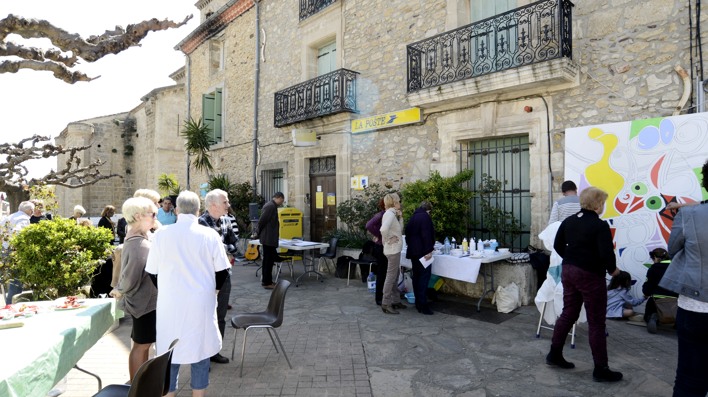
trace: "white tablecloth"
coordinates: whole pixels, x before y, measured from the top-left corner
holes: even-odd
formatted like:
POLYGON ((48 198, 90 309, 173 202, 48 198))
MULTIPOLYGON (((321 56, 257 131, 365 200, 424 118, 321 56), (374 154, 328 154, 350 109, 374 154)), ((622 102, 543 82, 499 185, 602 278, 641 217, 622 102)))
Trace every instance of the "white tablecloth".
MULTIPOLYGON (((45 311, 30 318, 18 318, 9 322, 24 322, 24 327, 0 330, 0 396, 7 397, 44 396, 58 381, 62 379, 79 360, 87 350, 95 344, 122 314, 116 307, 115 299, 86 299, 83 308, 64 311, 45 311)), ((27 304, 45 307, 51 306, 53 302, 31 302, 27 304)))
MULTIPOLYGON (((476 283, 480 268, 482 263, 481 259, 475 259, 467 257, 460 258, 449 255, 434 255, 434 262, 431 264, 432 268, 432 274, 447 278, 464 281, 472 283, 476 283)), ((411 259, 405 259, 405 251, 401 256, 401 266, 408 268, 412 267, 411 259)))

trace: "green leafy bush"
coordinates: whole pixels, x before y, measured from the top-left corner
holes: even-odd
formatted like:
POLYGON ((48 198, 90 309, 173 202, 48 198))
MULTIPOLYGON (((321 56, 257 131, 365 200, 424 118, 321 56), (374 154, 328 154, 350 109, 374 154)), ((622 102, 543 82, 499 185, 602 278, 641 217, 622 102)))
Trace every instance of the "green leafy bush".
POLYGON ((179 182, 174 174, 161 173, 158 177, 157 185, 160 192, 163 196, 172 195, 177 196, 181 192, 181 188, 179 182))
POLYGON ((367 222, 379 211, 378 204, 379 200, 387 194, 395 191, 390 186, 382 187, 377 184, 371 184, 360 193, 337 205, 337 216, 346 226, 345 230, 338 229, 326 234, 327 239, 335 236, 339 238, 338 246, 356 248, 361 248, 367 239, 365 227, 367 222))
POLYGON ((27 226, 10 239, 11 252, 10 257, 12 271, 16 278, 34 291, 34 300, 49 299, 69 295, 75 295, 80 288, 90 284, 93 272, 100 263, 110 255, 112 248, 111 243, 113 236, 110 230, 103 228, 79 226, 74 220, 57 217, 55 219, 27 226))
POLYGON ((433 208, 431 214, 437 240, 442 241, 446 236, 455 237, 461 242, 467 230, 467 222, 469 211, 470 200, 473 196, 472 192, 464 186, 473 177, 473 170, 465 170, 452 177, 443 177, 436 171, 432 172, 427 180, 420 180, 404 185, 402 189, 402 204, 404 218, 406 222, 423 200, 429 201, 433 208))

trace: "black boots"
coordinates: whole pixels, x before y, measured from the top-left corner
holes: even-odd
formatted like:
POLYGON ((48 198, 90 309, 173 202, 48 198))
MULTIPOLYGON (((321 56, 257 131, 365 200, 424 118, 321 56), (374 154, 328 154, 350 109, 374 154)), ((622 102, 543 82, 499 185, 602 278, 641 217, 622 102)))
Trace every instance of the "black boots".
POLYGON ((546 363, 551 366, 556 366, 563 369, 571 369, 575 367, 573 363, 565 360, 562 354, 562 350, 556 350, 552 348, 546 357, 546 363))
POLYGON ((615 382, 620 381, 623 377, 622 372, 614 371, 610 370, 608 366, 602 367, 595 367, 593 374, 593 380, 597 382, 615 382))

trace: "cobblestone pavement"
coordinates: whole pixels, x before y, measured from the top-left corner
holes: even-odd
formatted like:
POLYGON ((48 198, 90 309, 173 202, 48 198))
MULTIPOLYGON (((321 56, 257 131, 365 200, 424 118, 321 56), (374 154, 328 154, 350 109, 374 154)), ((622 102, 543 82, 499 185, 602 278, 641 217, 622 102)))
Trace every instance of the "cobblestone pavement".
MULTIPOLYGON (((322 283, 313 278, 303 280, 298 288, 292 284, 286 296, 285 321, 278 331, 294 369, 289 369, 285 358, 276 352, 264 330, 249 331, 243 378, 239 377, 239 365, 243 332, 237 334, 235 360, 228 364, 212 366, 208 396, 458 396, 471 397, 494 396, 669 396, 671 392, 675 374, 677 345, 675 333, 670 329, 661 329, 657 335, 649 335, 644 327, 631 325, 623 321, 608 321, 608 346, 611 368, 624 372, 625 380, 614 384, 592 382, 592 360, 588 343, 586 324, 579 324, 575 349, 570 348, 570 337, 564 355, 577 366, 572 370, 559 370, 545 365, 551 331, 543 330, 540 340, 534 336, 539 315, 534 305, 517 309, 517 315, 499 324, 439 313, 426 317, 409 308, 397 316, 383 314, 362 282, 352 282, 348 288, 345 280, 328 277, 322 283)), ((82 359, 78 365, 100 375, 104 383, 123 383, 128 379, 127 356, 129 349, 130 319, 123 319, 117 329, 103 337, 82 359)), ((235 311, 264 311, 271 291, 262 289, 255 275, 256 267, 236 265, 234 269, 231 301, 235 311)), ((90 397, 97 389, 96 379, 74 370, 68 376, 63 397, 90 397)), ((188 366, 180 370, 179 396, 191 396, 188 366)), ((234 334, 228 327, 221 354, 230 357, 234 334)), ((303 267, 297 263, 296 277, 303 267)), ((496 309, 484 306, 483 311, 496 309)))

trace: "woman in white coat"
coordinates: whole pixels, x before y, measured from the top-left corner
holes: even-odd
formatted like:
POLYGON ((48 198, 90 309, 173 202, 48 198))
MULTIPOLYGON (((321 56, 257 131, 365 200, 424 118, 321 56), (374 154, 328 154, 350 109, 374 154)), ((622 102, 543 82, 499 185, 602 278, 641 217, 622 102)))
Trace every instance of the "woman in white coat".
POLYGON ((397 286, 400 264, 400 257, 403 243, 402 238, 402 215, 399 194, 391 193, 384 196, 384 204, 386 209, 382 218, 381 232, 384 254, 387 258, 388 262, 388 267, 383 290, 382 307, 383 312, 389 314, 400 314, 396 309, 404 309, 407 307, 400 301, 400 293, 397 286))

